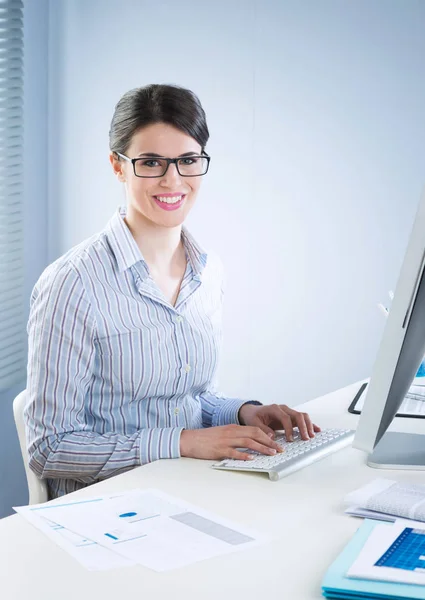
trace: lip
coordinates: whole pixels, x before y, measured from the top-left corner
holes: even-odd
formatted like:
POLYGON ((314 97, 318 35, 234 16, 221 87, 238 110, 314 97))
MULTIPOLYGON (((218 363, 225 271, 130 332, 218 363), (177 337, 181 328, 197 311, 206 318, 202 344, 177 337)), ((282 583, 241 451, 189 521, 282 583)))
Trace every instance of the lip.
POLYGON ((177 210, 182 206, 185 201, 186 197, 186 194, 160 194, 160 196, 169 198, 170 197, 178 196, 182 196, 181 200, 178 202, 174 204, 169 204, 162 202, 155 197, 157 196, 152 196, 155 203, 158 206, 162 209, 166 211, 173 211, 177 210))

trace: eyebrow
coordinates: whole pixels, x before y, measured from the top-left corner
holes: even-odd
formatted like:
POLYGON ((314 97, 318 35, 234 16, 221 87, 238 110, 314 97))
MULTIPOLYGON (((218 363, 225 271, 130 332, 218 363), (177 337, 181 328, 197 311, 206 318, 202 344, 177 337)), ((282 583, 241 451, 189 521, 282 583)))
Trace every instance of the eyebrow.
MULTIPOLYGON (((143 157, 143 156, 159 158, 165 158, 164 156, 156 153, 150 152, 148 153, 141 153, 136 157, 143 157)), ((177 158, 189 156, 199 156, 199 153, 198 153, 191 151, 192 152, 187 152, 180 155, 177 158)))

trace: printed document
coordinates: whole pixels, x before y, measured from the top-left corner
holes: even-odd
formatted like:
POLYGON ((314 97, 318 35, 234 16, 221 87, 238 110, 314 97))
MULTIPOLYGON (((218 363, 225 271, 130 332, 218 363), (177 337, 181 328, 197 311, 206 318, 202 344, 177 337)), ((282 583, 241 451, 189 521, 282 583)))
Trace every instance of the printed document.
POLYGON ((73 557, 84 567, 89 570, 105 570, 134 565, 134 562, 100 545, 84 536, 75 533, 65 528, 52 520, 48 517, 50 505, 44 503, 42 504, 18 507, 14 507, 14 510, 42 532, 60 547, 73 557))
POLYGON ((345 512, 353 515, 388 520, 394 520, 398 517, 420 521, 425 521, 425 485, 421 484, 414 484, 385 479, 376 479, 365 486, 347 495, 344 502, 350 506, 345 512))
MULTIPOLYGON (((425 417, 425 386, 412 385, 405 397, 399 409, 397 414, 400 414, 419 417, 425 417)), ((367 393, 368 388, 366 387, 353 408, 358 411, 362 411, 367 393)))
POLYGON ((84 502, 49 505, 48 518, 66 529, 95 543, 129 561, 140 564, 157 571, 163 571, 180 567, 212 557, 254 547, 270 539, 247 528, 243 527, 154 489, 144 491, 134 490, 113 498, 103 497, 84 502))
POLYGON ((381 524, 375 527, 366 542, 357 558, 347 572, 347 577, 421 585, 425 585, 425 524, 421 522, 401 520, 397 520, 393 525, 381 524))

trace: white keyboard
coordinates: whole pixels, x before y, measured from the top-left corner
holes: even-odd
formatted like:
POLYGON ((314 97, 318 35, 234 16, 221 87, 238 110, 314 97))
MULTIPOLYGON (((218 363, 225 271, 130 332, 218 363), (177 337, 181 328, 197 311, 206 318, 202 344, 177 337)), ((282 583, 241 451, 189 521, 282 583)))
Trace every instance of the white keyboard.
POLYGON ((338 450, 350 445, 354 437, 354 431, 347 429, 327 429, 315 434, 315 437, 307 441, 301 440, 298 430, 294 429, 294 442, 287 442, 284 435, 277 435, 275 441, 284 448, 284 452, 273 455, 265 455, 251 450, 247 452, 254 455, 254 459, 247 461, 242 460, 226 459, 211 466, 217 469, 264 472, 268 473, 271 480, 276 481, 338 450))

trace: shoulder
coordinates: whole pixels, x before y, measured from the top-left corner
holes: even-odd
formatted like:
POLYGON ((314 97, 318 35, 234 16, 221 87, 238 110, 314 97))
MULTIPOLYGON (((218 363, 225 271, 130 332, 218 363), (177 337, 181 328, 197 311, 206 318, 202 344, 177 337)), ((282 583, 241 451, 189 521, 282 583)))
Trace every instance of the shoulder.
POLYGON ((219 255, 214 252, 208 252, 207 256, 207 260, 205 268, 205 275, 214 280, 222 281, 224 274, 224 268, 223 263, 219 255))
POLYGON ((32 297, 33 297, 44 291, 51 290, 49 291, 58 290, 69 286, 84 288, 82 273, 86 273, 95 270, 96 264, 99 260, 99 255, 107 251, 107 243, 103 232, 94 235, 75 246, 46 267, 40 276, 34 287, 32 297))

